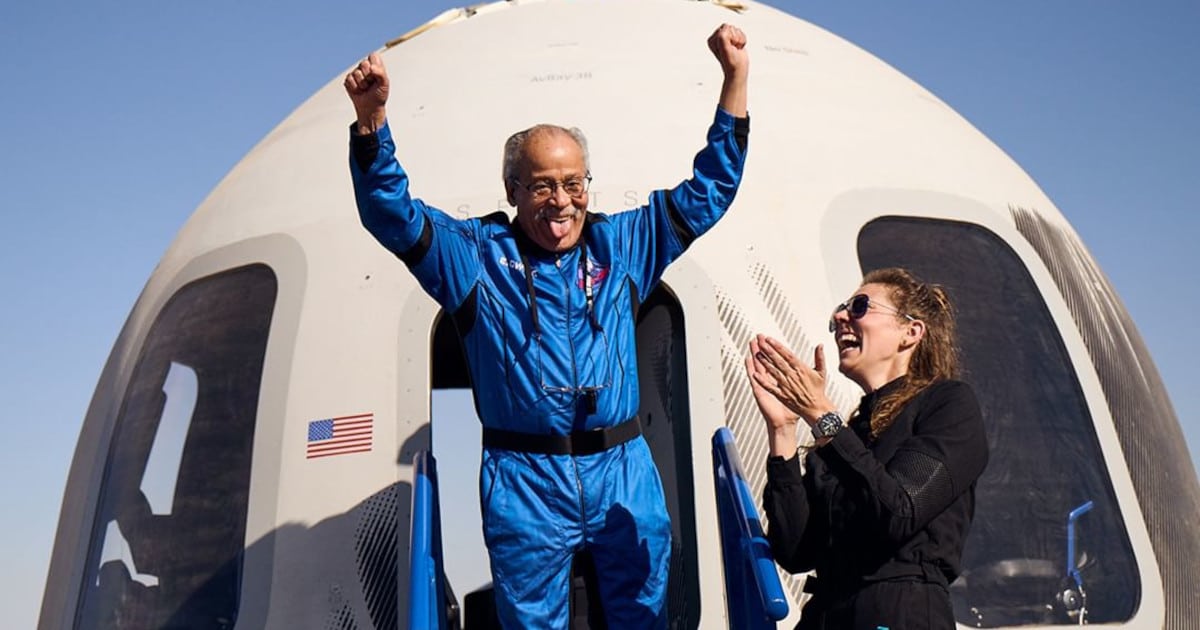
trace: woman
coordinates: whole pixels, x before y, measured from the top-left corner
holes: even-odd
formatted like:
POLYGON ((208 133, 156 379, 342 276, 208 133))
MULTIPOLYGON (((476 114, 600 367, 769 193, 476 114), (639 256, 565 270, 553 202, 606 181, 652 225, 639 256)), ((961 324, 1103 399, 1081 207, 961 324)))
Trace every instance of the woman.
POLYGON ((870 272, 852 298, 835 309, 829 324, 838 348, 839 370, 867 392, 847 425, 825 393, 826 376, 822 348, 818 346, 811 369, 776 340, 760 335, 752 342, 746 365, 757 403, 768 427, 770 450, 763 504, 769 522, 768 537, 777 562, 791 573, 816 570, 804 588, 814 596, 804 609, 798 629, 954 628, 948 584, 956 578, 973 511, 975 484, 986 464, 988 451, 980 409, 970 386, 955 379, 958 371, 952 309, 943 288, 920 282, 905 270, 892 268, 870 272), (798 431, 811 430, 816 442, 806 455, 806 472, 801 474, 798 431))

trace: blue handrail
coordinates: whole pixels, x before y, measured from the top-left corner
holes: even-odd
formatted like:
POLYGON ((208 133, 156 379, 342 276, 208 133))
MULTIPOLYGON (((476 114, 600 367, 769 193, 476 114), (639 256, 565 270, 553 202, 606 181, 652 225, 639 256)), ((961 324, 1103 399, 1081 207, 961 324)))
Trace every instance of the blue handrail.
POLYGON ((755 503, 738 456, 734 437, 728 428, 717 429, 712 439, 714 476, 725 572, 726 595, 730 628, 775 628, 775 622, 787 616, 788 606, 769 546, 765 538, 755 503))
POLYGON ((445 586, 440 528, 440 510, 438 498, 436 463, 434 456, 429 451, 421 451, 414 457, 414 475, 412 493, 412 525, 410 535, 409 598, 409 629, 442 629, 447 627, 445 612, 445 586))
POLYGON ((1076 558, 1076 545, 1075 524, 1080 517, 1090 511, 1094 506, 1093 501, 1089 500, 1074 509, 1069 513, 1067 521, 1067 549, 1066 568, 1067 576, 1071 578, 1077 587, 1082 587, 1082 577, 1077 567, 1076 558))

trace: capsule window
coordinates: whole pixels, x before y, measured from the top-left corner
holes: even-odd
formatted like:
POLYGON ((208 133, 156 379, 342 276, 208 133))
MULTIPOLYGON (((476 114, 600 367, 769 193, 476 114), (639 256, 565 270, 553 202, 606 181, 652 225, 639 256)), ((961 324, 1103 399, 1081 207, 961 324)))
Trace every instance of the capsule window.
POLYGON ((274 272, 258 263, 210 276, 185 285, 167 302, 150 329, 133 371, 114 428, 92 530, 76 628, 233 627, 238 613, 253 441, 264 357, 277 288, 274 272))
POLYGON ((990 449, 989 465, 977 486, 975 515, 963 558, 963 573, 951 588, 958 623, 974 627, 1038 624, 1079 624, 1079 607, 1085 603, 1087 624, 1123 622, 1131 618, 1139 605, 1141 583, 1136 561, 1088 405, 1058 329, 1075 323, 1055 321, 1021 257, 995 233, 971 223, 906 217, 883 217, 866 224, 858 236, 858 254, 863 273, 883 267, 904 266, 926 281, 945 286, 956 309, 963 378, 976 389, 983 411, 990 449), (1073 511, 1074 558, 1068 559, 1068 522, 1073 511))

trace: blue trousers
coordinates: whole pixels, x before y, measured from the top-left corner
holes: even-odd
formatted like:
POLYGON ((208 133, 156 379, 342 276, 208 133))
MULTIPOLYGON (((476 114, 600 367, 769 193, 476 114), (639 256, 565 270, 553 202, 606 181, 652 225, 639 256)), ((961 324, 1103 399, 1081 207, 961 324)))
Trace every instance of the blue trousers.
POLYGON ((489 552, 498 614, 504 628, 567 628, 569 613, 570 572, 575 552, 584 548, 592 550, 602 607, 610 628, 665 628, 665 606, 672 535, 661 482, 645 440, 640 437, 600 453, 584 456, 531 454, 484 448, 480 475, 480 490, 484 537, 489 552))

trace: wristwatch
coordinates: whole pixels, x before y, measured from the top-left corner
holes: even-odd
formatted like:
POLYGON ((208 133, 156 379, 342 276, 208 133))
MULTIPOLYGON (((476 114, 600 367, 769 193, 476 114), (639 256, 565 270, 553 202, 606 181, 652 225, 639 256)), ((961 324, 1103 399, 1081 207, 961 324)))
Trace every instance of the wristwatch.
POLYGON ((836 411, 830 411, 819 417, 816 422, 811 426, 811 430, 814 437, 818 439, 829 437, 833 437, 836 433, 844 427, 844 421, 841 415, 836 411))

